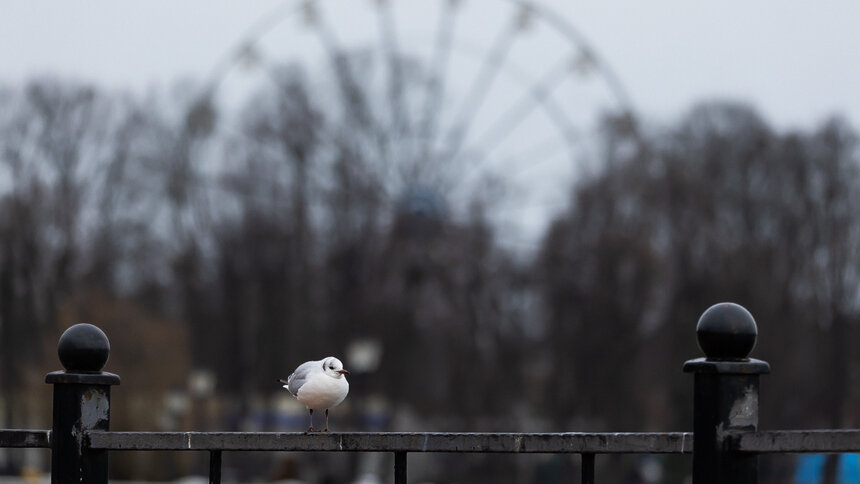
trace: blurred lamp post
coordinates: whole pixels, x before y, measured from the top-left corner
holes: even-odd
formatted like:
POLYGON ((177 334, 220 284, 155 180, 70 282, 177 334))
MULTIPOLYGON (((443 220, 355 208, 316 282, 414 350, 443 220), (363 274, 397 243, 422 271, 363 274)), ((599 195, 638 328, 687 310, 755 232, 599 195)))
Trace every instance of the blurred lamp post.
POLYGON ((196 398, 205 398, 210 396, 214 393, 215 383, 215 376, 211 371, 198 369, 191 372, 188 382, 190 393, 196 398))
POLYGON ((189 392, 192 398, 192 412, 194 416, 194 420, 195 428, 203 430, 208 422, 208 406, 204 407, 205 402, 209 401, 214 393, 215 385, 215 376, 210 370, 197 369, 191 371, 188 381, 189 392))
POLYGON ((347 348, 346 353, 348 368, 351 372, 360 373, 367 373, 375 371, 378 368, 382 352, 382 345, 378 339, 365 338, 356 340, 350 343, 347 348))
POLYGON ((187 392, 181 391, 171 391, 165 395, 163 400, 164 410, 161 416, 161 424, 163 429, 168 430, 175 430, 181 420, 187 416, 190 409, 190 400, 187 392))

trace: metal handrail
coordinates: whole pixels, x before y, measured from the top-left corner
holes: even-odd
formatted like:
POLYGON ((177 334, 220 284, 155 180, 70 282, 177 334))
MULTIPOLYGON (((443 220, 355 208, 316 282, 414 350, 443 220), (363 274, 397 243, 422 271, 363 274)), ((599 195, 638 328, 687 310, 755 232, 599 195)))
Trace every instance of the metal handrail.
POLYGON ((734 451, 760 454, 765 453, 853 453, 860 452, 860 429, 841 429, 837 430, 809 430, 740 432, 734 431, 730 433, 729 445, 734 451))
POLYGON ((371 433, 367 432, 292 433, 270 432, 136 432, 88 431, 86 443, 91 449, 106 450, 215 450, 238 451, 315 451, 392 452, 517 453, 574 453, 613 454, 617 453, 688 454, 693 451, 693 435, 686 432, 662 433, 472 433, 404 432, 371 433))
POLYGON ((12 429, 0 429, 0 448, 51 448, 51 430, 34 430, 12 429))
POLYGON ((366 432, 297 433, 267 432, 137 432, 89 431, 85 433, 84 445, 94 451, 131 450, 210 451, 210 482, 220 482, 222 451, 312 451, 335 452, 393 452, 395 483, 406 483, 407 453, 445 452, 450 453, 535 453, 580 454, 582 460, 581 483, 594 483, 596 454, 690 454, 693 450, 693 434, 688 432, 650 433, 471 433, 403 432, 372 433, 366 432))

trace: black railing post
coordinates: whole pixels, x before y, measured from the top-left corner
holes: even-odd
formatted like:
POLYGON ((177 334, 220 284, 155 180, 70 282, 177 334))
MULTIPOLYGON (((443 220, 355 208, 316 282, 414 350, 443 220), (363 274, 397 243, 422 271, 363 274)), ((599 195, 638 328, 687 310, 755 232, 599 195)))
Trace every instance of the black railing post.
POLYGON ((394 451, 395 466, 394 479, 395 484, 407 484, 407 453, 403 451, 394 451))
POLYGON ((581 484, 595 484, 595 453, 583 453, 581 456, 581 484))
POLYGON ((221 476, 222 454, 221 450, 212 450, 210 453, 209 482, 211 484, 221 484, 221 476))
POLYGON ((747 358, 756 343, 757 327, 752 315, 743 307, 732 303, 720 303, 711 307, 703 313, 696 328, 698 344, 707 357, 686 361, 684 371, 694 373, 694 415, 693 484, 755 484, 758 480, 757 472, 758 458, 755 454, 742 454, 731 450, 728 430, 756 430, 758 423, 759 397, 759 375, 770 372, 768 362, 747 358))
POLYGON ((108 359, 110 346, 107 337, 99 328, 88 324, 78 324, 67 329, 59 339, 58 348, 59 359, 66 370, 49 373, 46 377, 46 383, 53 384, 53 420, 51 438, 51 484, 106 484, 108 480, 108 456, 106 450, 87 450, 84 440, 88 430, 109 430, 110 400, 110 386, 120 384, 120 379, 117 375, 100 371, 108 359))

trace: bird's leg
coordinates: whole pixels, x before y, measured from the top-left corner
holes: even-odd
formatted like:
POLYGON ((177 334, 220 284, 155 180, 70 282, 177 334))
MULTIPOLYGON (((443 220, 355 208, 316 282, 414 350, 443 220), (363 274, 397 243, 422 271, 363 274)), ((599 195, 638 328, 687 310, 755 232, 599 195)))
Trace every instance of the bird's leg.
POLYGON ((313 409, 309 409, 310 425, 308 429, 308 432, 314 432, 313 423, 313 409))
POLYGON ((324 432, 328 432, 328 419, 329 411, 327 408, 325 411, 325 427, 324 432))

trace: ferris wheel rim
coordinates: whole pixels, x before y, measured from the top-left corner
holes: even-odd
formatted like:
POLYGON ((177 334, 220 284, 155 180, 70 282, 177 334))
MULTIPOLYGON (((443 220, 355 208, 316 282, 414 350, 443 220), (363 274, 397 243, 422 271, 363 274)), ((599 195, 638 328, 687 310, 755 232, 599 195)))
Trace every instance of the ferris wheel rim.
MULTIPOLYGON (((612 66, 577 27, 554 10, 535 0, 495 0, 527 9, 543 18, 554 30, 564 36, 572 43, 588 54, 618 103, 618 110, 622 115, 635 119, 637 111, 632 98, 612 66)), ((325 0, 287 0, 262 15, 240 35, 237 41, 232 46, 215 64, 206 78, 207 82, 203 89, 205 95, 214 92, 227 73, 238 65, 245 49, 258 45, 263 38, 291 16, 298 15, 301 9, 309 5, 321 3, 325 0)), ((446 0, 451 4, 465 0, 446 0)))

